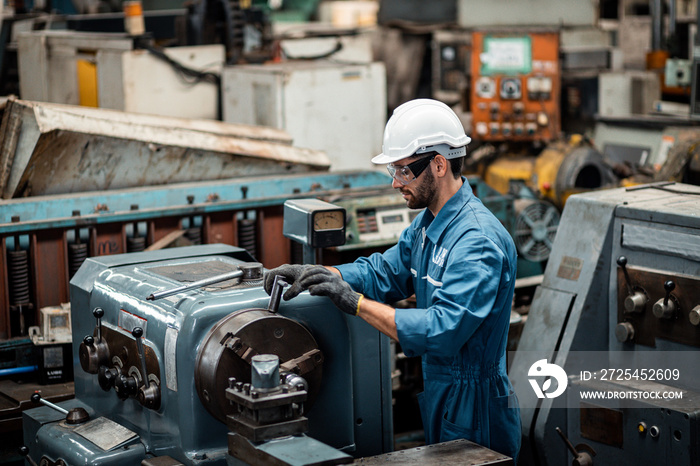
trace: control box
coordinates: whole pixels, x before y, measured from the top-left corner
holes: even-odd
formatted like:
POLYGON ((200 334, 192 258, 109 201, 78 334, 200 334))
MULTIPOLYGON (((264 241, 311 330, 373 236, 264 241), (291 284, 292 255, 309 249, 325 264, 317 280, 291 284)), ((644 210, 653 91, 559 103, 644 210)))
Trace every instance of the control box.
POLYGON ((470 109, 472 114, 472 137, 484 141, 547 141, 556 138, 560 130, 560 91, 559 36, 557 32, 539 32, 527 31, 521 32, 475 31, 472 36, 470 109))

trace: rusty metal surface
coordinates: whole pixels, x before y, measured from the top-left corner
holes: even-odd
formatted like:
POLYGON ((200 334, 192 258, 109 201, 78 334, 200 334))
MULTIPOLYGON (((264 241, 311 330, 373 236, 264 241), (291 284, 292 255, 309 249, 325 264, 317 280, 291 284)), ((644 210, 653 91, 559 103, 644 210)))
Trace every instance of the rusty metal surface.
POLYGON ((420 447, 388 453, 372 457, 356 459, 353 464, 360 465, 409 465, 432 466, 470 466, 475 465, 496 466, 511 466, 515 464, 511 458, 467 440, 461 439, 448 442, 420 447))
POLYGON ((623 411, 581 402, 580 407, 580 421, 581 437, 617 447, 622 449, 624 436, 623 427, 623 411))
POLYGON ((10 100, 4 113, 1 137, 17 137, 17 144, 5 144, 0 149, 0 168, 0 186, 4 198, 21 197, 148 186, 194 181, 214 180, 265 174, 306 172, 316 170, 328 170, 330 163, 325 152, 292 146, 289 136, 284 132, 268 128, 201 120, 192 120, 131 114, 116 111, 55 104, 10 100), (21 125, 4 121, 20 119, 21 125))

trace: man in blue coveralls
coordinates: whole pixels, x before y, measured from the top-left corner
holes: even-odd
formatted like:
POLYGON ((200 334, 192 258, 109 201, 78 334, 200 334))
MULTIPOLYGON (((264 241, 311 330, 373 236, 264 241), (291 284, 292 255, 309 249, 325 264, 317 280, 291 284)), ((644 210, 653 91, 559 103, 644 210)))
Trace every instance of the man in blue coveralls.
POLYGON ((265 274, 265 289, 270 292, 275 275, 283 275, 291 285, 283 297, 287 301, 307 289, 312 295, 328 296, 341 311, 361 317, 381 332, 398 341, 407 356, 422 356, 424 391, 419 397, 426 442, 430 444, 464 438, 517 459, 522 437, 518 403, 506 373, 506 348, 516 271, 516 251, 509 233, 473 194, 461 171, 469 139, 455 113, 443 103, 428 99, 418 99, 399 105, 386 125, 383 142, 383 153, 373 158, 372 163, 387 164, 393 187, 401 192, 410 209, 424 209, 402 233, 397 244, 383 253, 357 259, 354 263, 331 267, 312 265, 283 265, 265 274), (415 293, 417 308, 396 309, 386 304, 404 299, 415 293))

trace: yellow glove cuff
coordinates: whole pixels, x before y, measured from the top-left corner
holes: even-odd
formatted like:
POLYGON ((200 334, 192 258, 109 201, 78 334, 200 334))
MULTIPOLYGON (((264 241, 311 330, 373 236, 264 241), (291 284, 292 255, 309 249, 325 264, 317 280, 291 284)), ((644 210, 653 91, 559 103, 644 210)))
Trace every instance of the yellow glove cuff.
POLYGON ((355 316, 357 316, 359 315, 360 307, 361 302, 364 297, 362 294, 358 293, 359 295, 359 296, 356 309, 355 312, 355 316))

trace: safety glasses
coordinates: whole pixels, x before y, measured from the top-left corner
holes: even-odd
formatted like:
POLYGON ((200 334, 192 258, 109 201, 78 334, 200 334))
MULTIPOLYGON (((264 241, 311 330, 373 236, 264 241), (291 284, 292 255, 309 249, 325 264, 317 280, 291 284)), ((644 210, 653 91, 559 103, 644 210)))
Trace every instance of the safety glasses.
POLYGON ((401 184, 407 185, 414 181, 426 169, 437 154, 434 154, 429 157, 425 157, 406 165, 400 166, 396 166, 391 163, 387 165, 387 169, 390 175, 401 184))

